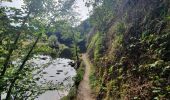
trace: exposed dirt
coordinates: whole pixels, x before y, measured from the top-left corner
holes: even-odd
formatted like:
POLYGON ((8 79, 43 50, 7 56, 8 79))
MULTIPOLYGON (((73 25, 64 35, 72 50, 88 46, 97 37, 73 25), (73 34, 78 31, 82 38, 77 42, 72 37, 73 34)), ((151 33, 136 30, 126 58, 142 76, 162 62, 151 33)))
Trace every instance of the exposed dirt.
POLYGON ((79 87, 78 88, 77 100, 95 100, 92 95, 91 93, 92 93, 90 88, 89 81, 89 77, 91 64, 87 56, 87 54, 82 54, 82 59, 85 65, 85 73, 83 79, 80 83, 79 87))

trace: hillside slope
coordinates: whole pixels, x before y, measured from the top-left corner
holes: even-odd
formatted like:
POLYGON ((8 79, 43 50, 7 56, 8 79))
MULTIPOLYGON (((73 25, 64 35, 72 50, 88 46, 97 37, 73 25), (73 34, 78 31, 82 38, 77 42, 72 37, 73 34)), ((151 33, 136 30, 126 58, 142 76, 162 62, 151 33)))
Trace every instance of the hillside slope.
POLYGON ((170 1, 168 0, 114 0, 114 10, 111 12, 115 14, 110 20, 103 21, 100 27, 96 25, 96 31, 90 39, 87 52, 90 56, 91 60, 95 66, 93 72, 90 77, 91 85, 96 93, 98 100, 104 100, 102 99, 111 100, 129 100, 133 99, 142 100, 166 100, 170 99, 170 1))

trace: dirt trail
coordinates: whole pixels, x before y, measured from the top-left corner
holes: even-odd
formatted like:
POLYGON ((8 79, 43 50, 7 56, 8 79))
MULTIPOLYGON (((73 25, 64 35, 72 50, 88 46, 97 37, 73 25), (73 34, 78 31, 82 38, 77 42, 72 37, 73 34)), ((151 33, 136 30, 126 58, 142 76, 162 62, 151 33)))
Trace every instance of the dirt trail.
POLYGON ((89 83, 89 79, 90 71, 91 64, 87 56, 87 54, 82 54, 82 59, 85 65, 85 73, 83 79, 80 83, 79 87, 78 88, 77 100, 95 100, 92 96, 90 87, 89 83))

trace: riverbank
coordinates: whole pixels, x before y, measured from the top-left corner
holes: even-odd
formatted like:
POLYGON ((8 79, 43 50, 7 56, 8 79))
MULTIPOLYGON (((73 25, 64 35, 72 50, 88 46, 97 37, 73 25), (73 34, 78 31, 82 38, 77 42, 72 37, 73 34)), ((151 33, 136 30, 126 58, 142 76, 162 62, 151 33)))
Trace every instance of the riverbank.
POLYGON ((81 61, 82 59, 80 66, 77 71, 77 74, 75 78, 75 83, 74 88, 73 86, 69 93, 70 94, 61 99, 62 100, 95 100, 91 90, 89 77, 91 72, 90 73, 91 69, 91 64, 87 54, 82 54, 81 61))

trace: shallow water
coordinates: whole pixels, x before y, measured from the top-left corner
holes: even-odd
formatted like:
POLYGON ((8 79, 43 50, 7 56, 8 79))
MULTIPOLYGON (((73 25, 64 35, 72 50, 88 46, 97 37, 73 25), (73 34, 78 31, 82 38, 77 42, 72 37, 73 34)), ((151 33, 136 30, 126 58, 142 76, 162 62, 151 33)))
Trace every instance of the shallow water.
POLYGON ((72 78, 76 75, 76 72, 74 68, 67 64, 71 61, 70 59, 58 58, 54 60, 47 56, 44 56, 40 55, 42 56, 37 56, 33 59, 28 62, 32 64, 35 66, 39 67, 40 70, 42 70, 39 74, 34 77, 40 77, 40 79, 36 82, 40 85, 48 83, 55 85, 61 84, 64 88, 61 90, 62 89, 53 90, 49 90, 39 96, 34 100, 60 100, 62 97, 67 95, 71 86, 72 86, 74 82, 72 78), (43 67, 44 65, 48 65, 44 69, 43 67), (49 62, 49 65, 48 64, 49 62))
MULTIPOLYGON (((76 74, 76 70, 67 63, 72 62, 74 61, 67 59, 62 58, 52 59, 48 56, 38 55, 39 56, 34 56, 31 60, 27 61, 27 65, 28 64, 34 67, 37 67, 33 74, 35 78, 39 78, 39 81, 38 79, 37 84, 42 86, 44 85, 51 84, 48 86, 54 87, 58 87, 54 89, 56 90, 47 90, 42 94, 38 96, 35 100, 59 100, 63 97, 67 95, 70 89, 73 85, 74 83, 73 78, 76 74), (36 73, 39 72, 39 74, 36 73)), ((16 65, 20 65, 20 59, 16 59, 16 61, 11 62, 16 65)), ((6 96, 6 93, 2 94, 2 98, 3 100, 6 96)))

